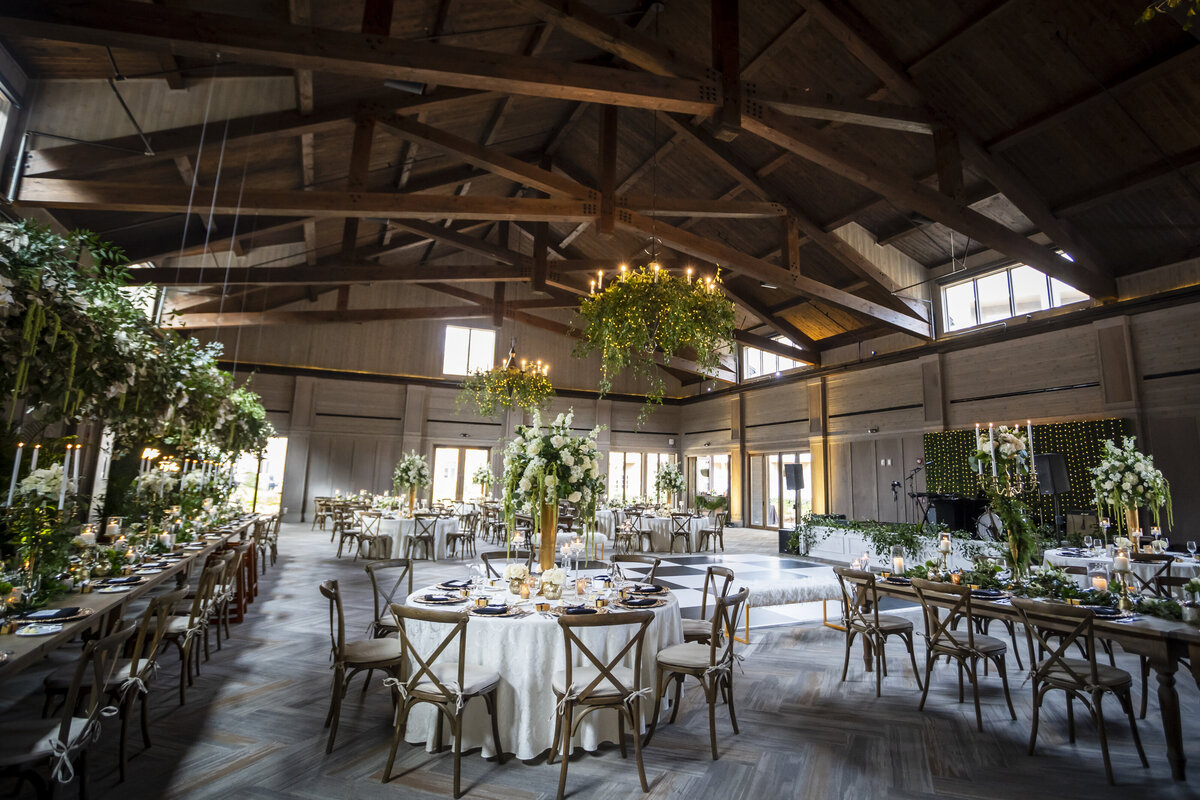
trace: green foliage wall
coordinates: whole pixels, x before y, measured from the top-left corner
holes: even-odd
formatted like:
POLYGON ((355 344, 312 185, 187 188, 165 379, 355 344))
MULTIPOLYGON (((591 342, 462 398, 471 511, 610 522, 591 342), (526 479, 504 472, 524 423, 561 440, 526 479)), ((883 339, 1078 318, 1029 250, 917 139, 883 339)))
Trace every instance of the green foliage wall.
MULTIPOLYGON (((1062 510, 1095 508, 1095 501, 1090 486, 1090 470, 1098 465, 1103 442, 1108 438, 1118 442, 1122 436, 1130 435, 1130 423, 1127 419, 1112 418, 1107 419, 1033 425, 1034 453, 1060 453, 1064 455, 1072 491, 1059 495, 1062 510)), ((923 443, 928 491, 974 498, 978 492, 975 474, 966 460, 975 448, 973 427, 967 430, 957 430, 925 434, 923 443)), ((1034 509, 1047 515, 1052 514, 1052 496, 1039 496, 1034 509)))

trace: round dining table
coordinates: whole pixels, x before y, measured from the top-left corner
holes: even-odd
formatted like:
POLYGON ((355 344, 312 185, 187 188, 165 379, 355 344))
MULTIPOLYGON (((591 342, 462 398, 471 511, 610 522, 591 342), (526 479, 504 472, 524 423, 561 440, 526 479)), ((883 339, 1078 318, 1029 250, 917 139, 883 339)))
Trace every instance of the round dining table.
MULTIPOLYGON (((497 694, 497 719, 503 749, 526 761, 551 749, 557 701, 551 689, 553 674, 565 668, 564 636, 554 615, 534 610, 533 601, 523 601, 520 617, 493 617, 471 614, 466 633, 466 663, 494 668, 501 676, 497 694)), ((643 726, 652 712, 656 654, 664 648, 684 641, 679 601, 667 590, 664 604, 656 608, 644 640, 641 686, 651 688, 642 701, 643 726)), ((462 749, 481 747, 484 758, 495 755, 485 703, 473 700, 465 707, 462 749)), ((596 656, 606 660, 616 655, 636 631, 633 625, 575 629, 596 656)), ((572 744, 593 752, 602 743, 618 741, 618 714, 599 712, 587 716, 572 744)), ((429 704, 417 704, 410 714, 404 738, 411 744, 424 743, 432 751, 435 747, 435 710, 429 704)), ((415 647, 426 657, 446 635, 447 626, 409 619, 406 630, 415 647)), ((417 600, 438 590, 435 586, 416 590, 405 603, 422 608, 466 610, 471 601, 453 605, 424 605, 417 600)), ((510 607, 522 602, 519 597, 508 593, 501 581, 487 591, 492 602, 507 601, 510 607)), ((576 650, 575 665, 590 663, 576 650)), ((624 666, 633 666, 633 650, 625 656, 624 666)), ((444 743, 449 743, 449 726, 445 726, 444 743)), ((621 609, 611 606, 605 613, 621 613, 621 609)), ((570 596, 564 591, 564 600, 583 601, 570 596)), ((564 601, 550 601, 555 607, 564 601)))
MULTIPOLYGON (((1105 564, 1111 573, 1113 559, 1102 549, 1053 548, 1045 551, 1043 561, 1044 565, 1059 567, 1073 566, 1087 569, 1092 564, 1097 562, 1105 564)), ((1200 576, 1200 561, 1189 554, 1183 553, 1171 552, 1175 559, 1171 566, 1171 575, 1190 578, 1200 576)), ((1149 580, 1158 570, 1159 564, 1132 562, 1131 570, 1145 580, 1149 580)), ((1082 588, 1090 588, 1090 582, 1087 575, 1072 575, 1076 582, 1082 588)))
MULTIPOLYGON (((383 517, 380 521, 380 535, 392 537, 394 544, 392 552, 394 557, 401 558, 406 556, 406 549, 409 538, 416 529, 416 522, 414 518, 395 518, 383 517)), ((436 522, 434 534, 435 543, 434 552, 434 560, 444 559, 446 552, 446 540, 448 533, 458 532, 458 521, 456 517, 439 517, 436 522)))

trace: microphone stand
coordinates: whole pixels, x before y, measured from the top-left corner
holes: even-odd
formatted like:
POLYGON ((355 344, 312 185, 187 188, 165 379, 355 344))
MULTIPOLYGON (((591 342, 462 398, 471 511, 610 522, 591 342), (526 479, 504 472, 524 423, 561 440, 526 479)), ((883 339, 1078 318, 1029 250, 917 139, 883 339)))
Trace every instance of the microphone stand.
MULTIPOLYGON (((916 473, 923 469, 922 465, 917 465, 908 475, 905 480, 909 487, 908 495, 913 501, 915 514, 919 517, 923 517, 923 513, 919 501, 915 493, 915 485, 914 480, 916 473)), ((909 522, 908 517, 908 507, 906 504, 906 510, 905 523, 909 522)))

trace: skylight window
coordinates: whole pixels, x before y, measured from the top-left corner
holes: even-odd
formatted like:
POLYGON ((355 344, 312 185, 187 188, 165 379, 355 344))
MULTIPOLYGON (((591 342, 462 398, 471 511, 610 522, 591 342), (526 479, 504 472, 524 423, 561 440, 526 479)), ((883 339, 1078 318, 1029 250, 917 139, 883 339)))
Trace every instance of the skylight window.
MULTIPOLYGON (((942 292, 945 329, 949 332, 959 331, 1053 308, 1061 307, 1091 300, 1088 296, 1056 278, 1049 277, 1035 268, 1021 263, 1002 270, 944 286, 942 292)), ((1060 256, 1072 261, 1066 252, 1058 252, 1060 256)))

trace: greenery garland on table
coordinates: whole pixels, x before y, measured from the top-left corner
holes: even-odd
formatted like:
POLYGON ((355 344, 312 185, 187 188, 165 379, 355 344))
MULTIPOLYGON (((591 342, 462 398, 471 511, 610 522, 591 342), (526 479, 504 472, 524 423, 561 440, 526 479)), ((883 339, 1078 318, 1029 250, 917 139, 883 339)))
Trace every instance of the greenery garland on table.
POLYGON ((985 555, 987 543, 972 539, 971 534, 965 531, 952 531, 945 525, 939 526, 936 532, 931 528, 924 527, 918 523, 896 523, 871 520, 849 520, 844 518, 809 513, 804 515, 793 530, 789 539, 789 550, 804 553, 828 537, 835 530, 854 532, 866 540, 877 557, 890 559, 892 549, 898 546, 909 560, 918 558, 922 552, 935 546, 942 533, 949 532, 952 540, 966 559, 977 560, 985 555))
POLYGON ((676 276, 662 270, 641 268, 613 281, 606 289, 583 299, 579 312, 587 324, 573 353, 574 357, 583 358, 597 351, 601 358, 600 393, 610 392, 614 375, 626 369, 645 379, 649 387, 640 419, 644 420, 653 405, 661 404, 665 391, 665 383, 656 367, 656 354, 661 352, 664 363, 669 365, 672 357, 686 357, 707 372, 715 372, 721 364, 721 357, 733 351, 734 306, 719 290, 720 277, 702 281, 676 276))
POLYGON ((510 365, 473 373, 464 380, 455 402, 460 406, 473 403, 482 416, 489 417, 496 415, 503 409, 518 409, 529 411, 543 407, 554 394, 552 384, 545 374, 536 370, 524 371, 510 365))

